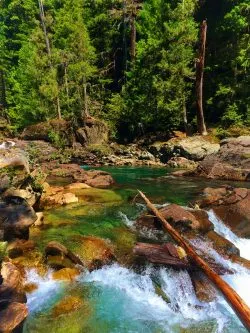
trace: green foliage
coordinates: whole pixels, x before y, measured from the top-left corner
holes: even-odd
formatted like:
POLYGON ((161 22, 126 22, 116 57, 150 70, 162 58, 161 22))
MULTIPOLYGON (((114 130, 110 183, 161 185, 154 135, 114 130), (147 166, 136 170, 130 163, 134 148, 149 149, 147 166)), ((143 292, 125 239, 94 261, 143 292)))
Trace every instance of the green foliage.
POLYGON ((222 126, 226 128, 227 128, 233 125, 239 126, 242 125, 242 115, 239 115, 238 112, 238 108, 235 102, 233 105, 228 106, 222 118, 222 126))
MULTIPOLYGON (((44 19, 50 51, 46 47, 44 30, 42 26, 37 0, 1 0, 0 5, 0 103, 6 107, 0 112, 11 121, 11 128, 17 131, 30 124, 58 117, 61 112, 63 118, 73 120, 74 126, 82 122, 83 115, 89 113, 94 116, 103 118, 109 125, 111 138, 126 141, 147 133, 159 131, 170 132, 176 129, 183 129, 183 113, 186 108, 189 124, 194 123, 195 105, 195 59, 197 55, 198 37, 198 24, 207 17, 208 29, 205 64, 204 91, 205 120, 221 125, 221 132, 234 127, 250 126, 250 83, 249 66, 250 42, 249 38, 250 6, 247 0, 143 0, 44 0, 44 19), (132 22, 134 15, 136 22, 136 59, 134 63, 130 57, 132 22)), ((52 132, 51 139, 55 145, 61 148, 65 145, 63 138, 52 132)))
POLYGON ((52 144, 57 148, 61 149, 66 147, 67 143, 67 142, 66 138, 62 136, 59 132, 52 129, 52 130, 49 131, 48 136, 52 144))

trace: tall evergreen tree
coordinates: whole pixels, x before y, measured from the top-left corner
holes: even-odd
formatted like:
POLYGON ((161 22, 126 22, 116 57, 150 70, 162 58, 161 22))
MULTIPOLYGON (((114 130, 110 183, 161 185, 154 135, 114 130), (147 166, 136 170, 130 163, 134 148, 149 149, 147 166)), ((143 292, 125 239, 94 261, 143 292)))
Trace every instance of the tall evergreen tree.
POLYGON ((125 115, 127 120, 122 122, 123 128, 127 128, 130 132, 132 136, 144 131, 153 130, 151 131, 159 130, 168 131, 178 127, 183 121, 183 116, 185 113, 186 105, 190 96, 191 88, 194 78, 194 44, 197 39, 197 26, 194 20, 193 15, 196 4, 195 0, 179 1, 147 0, 141 13, 138 28, 140 39, 137 46, 138 53, 134 69, 128 75, 128 83, 124 92, 124 104, 122 114, 123 120, 125 115))

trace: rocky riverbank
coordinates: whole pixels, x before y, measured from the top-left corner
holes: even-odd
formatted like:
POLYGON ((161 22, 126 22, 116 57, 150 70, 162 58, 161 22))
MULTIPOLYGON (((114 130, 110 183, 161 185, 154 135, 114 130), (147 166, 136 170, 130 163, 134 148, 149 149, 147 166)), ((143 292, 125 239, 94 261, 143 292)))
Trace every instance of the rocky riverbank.
MULTIPOLYGON (((250 138, 244 137, 223 141, 218 145, 200 137, 177 138, 165 143, 158 143, 150 146, 108 144, 83 146, 77 143, 73 147, 59 148, 46 141, 13 140, 0 144, 0 189, 1 193, 0 210, 1 275, 0 286, 0 302, 3 306, 0 311, 1 320, 0 331, 21 331, 28 312, 25 293, 34 290, 35 285, 26 285, 26 269, 33 269, 44 275, 49 268, 53 268, 53 279, 72 280, 84 269, 93 270, 115 261, 131 265, 136 269, 147 262, 157 265, 166 265, 175 269, 186 268, 189 272, 198 298, 203 301, 210 301, 214 299, 214 290, 197 271, 186 255, 184 250, 170 243, 165 244, 162 237, 163 232, 156 220, 149 212, 139 217, 136 223, 136 230, 153 230, 158 236, 158 244, 139 243, 134 247, 134 239, 122 254, 117 254, 112 243, 99 237, 87 236, 77 237, 78 248, 75 254, 58 241, 49 242, 42 251, 37 242, 30 239, 30 232, 39 235, 45 227, 44 222, 44 214, 47 210, 80 203, 94 202, 96 197, 102 198, 107 206, 111 196, 112 201, 120 199, 115 193, 108 189, 114 185, 114 180, 109 173, 99 170, 85 170, 78 164, 99 165, 164 165, 192 170, 183 174, 214 178, 249 181, 249 158, 250 138)), ((240 256, 237 246, 216 232, 208 216, 207 210, 211 210, 239 237, 250 237, 249 224, 250 190, 243 188, 224 187, 216 189, 206 188, 202 196, 189 209, 173 204, 162 208, 161 213, 178 230, 196 246, 199 238, 227 260, 238 263, 249 269, 250 261, 240 256)), ((235 273, 198 248, 202 255, 219 274, 235 273)))
MULTIPOLYGON (((248 181, 250 172, 250 136, 243 136, 225 139, 220 142, 213 137, 196 136, 186 137, 185 133, 179 132, 174 132, 171 138, 166 141, 157 141, 160 137, 151 137, 139 140, 137 143, 121 144, 109 141, 109 135, 107 126, 99 120, 92 118, 87 118, 82 128, 75 128, 70 122, 64 121, 52 120, 27 127, 17 139, 11 139, 10 145, 15 144, 15 151, 4 159, 8 163, 25 165, 27 170, 28 165, 24 157, 19 154, 23 151, 32 169, 39 167, 52 171, 52 166, 56 169, 61 165, 72 164, 95 166, 139 166, 143 165, 154 166, 165 166, 189 171, 192 173, 177 173, 176 175, 192 175, 215 179, 248 181)), ((4 166, 4 161, 0 159, 0 166, 4 166)), ((0 157, 3 152, 0 145, 0 157)))

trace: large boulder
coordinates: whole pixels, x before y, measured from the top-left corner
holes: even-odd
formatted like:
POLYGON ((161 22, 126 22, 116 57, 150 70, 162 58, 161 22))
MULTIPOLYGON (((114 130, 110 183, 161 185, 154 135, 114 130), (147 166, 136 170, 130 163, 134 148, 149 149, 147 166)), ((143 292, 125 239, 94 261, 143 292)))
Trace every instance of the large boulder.
POLYGON ((6 201, 0 203, 0 229, 3 230, 3 235, 4 241, 10 241, 17 238, 20 239, 29 239, 29 227, 36 221, 37 217, 35 212, 33 208, 28 205, 26 201, 21 198, 17 197, 12 197, 10 198, 6 198, 6 201))
POLYGON ((215 179, 234 180, 244 181, 245 180, 250 180, 250 136, 241 136, 241 137, 222 140, 220 150, 216 153, 206 157, 199 165, 197 169, 196 174, 209 178, 215 179))
POLYGON ((52 163, 41 166, 44 171, 49 174, 48 180, 51 178, 55 179, 56 177, 68 179, 70 183, 77 182, 79 188, 79 183, 83 183, 89 186, 96 188, 108 188, 114 184, 114 180, 111 175, 107 172, 100 170, 89 170, 87 171, 80 167, 79 165, 71 163, 72 164, 61 164, 52 163))
POLYGON ((23 198, 30 206, 34 206, 36 202, 37 202, 40 196, 40 193, 34 191, 31 186, 27 186, 26 189, 17 189, 13 187, 10 188, 5 191, 3 195, 4 198, 17 197, 23 198))
POLYGON ((229 186, 215 189, 211 188, 206 188, 201 199, 196 202, 201 207, 208 208, 212 208, 216 215, 227 225, 240 237, 250 238, 250 190, 245 188, 233 188, 229 186))
POLYGON ((95 144, 99 144, 106 143, 108 140, 108 129, 107 125, 103 122, 99 120, 90 117, 85 120, 85 122, 84 127, 80 128, 76 131, 76 137, 79 142, 83 145, 95 144))
POLYGON ((13 167, 20 167, 25 169, 28 174, 30 172, 29 167, 29 163, 27 157, 24 153, 24 152, 14 147, 15 148, 5 149, 0 149, 0 169, 4 168, 13 167))
MULTIPOLYGON (((181 232, 187 232, 192 231, 199 232, 203 234, 207 233, 209 231, 213 230, 213 224, 209 221, 207 213, 203 210, 188 209, 188 210, 176 204, 172 204, 167 206, 160 209, 161 215, 166 219, 177 229, 181 232)), ((160 223, 156 217, 150 214, 146 213, 141 215, 136 222, 137 227, 151 229, 156 230, 162 228, 160 223)))
POLYGON ((69 121, 56 119, 48 121, 39 123, 34 125, 31 125, 24 129, 23 133, 21 135, 21 139, 28 140, 43 140, 49 142, 55 143, 57 145, 72 145, 74 141, 74 135, 72 129, 72 125, 69 121))
POLYGON ((106 172, 99 170, 91 170, 86 172, 87 179, 86 179, 85 183, 90 186, 96 188, 108 188, 114 184, 114 180, 110 174, 106 172))
POLYGON ((28 309, 26 305, 21 303, 13 302, 4 302, 6 303, 0 305, 1 310, 0 311, 0 332, 22 332, 22 329, 24 322, 28 315, 28 309))
POLYGON ((167 166, 174 168, 187 169, 192 170, 196 168, 198 164, 194 161, 186 159, 188 158, 182 157, 173 157, 168 161, 167 166))
POLYGON ((1 285, 0 286, 0 303, 6 303, 13 302, 22 303, 26 303, 27 299, 25 294, 24 291, 24 273, 16 266, 10 262, 3 262, 2 265, 1 272, 1 276, 3 281, 1 285))
POLYGON ((47 245, 45 249, 45 255, 47 259, 48 264, 53 268, 58 269, 68 268, 72 268, 76 265, 84 266, 84 265, 80 258, 73 253, 62 244, 58 242, 54 241, 50 241, 47 245))
POLYGON ((165 163, 169 161, 173 157, 184 157, 190 160, 197 161, 203 160, 205 157, 218 151, 220 147, 219 144, 210 141, 202 136, 195 136, 189 137, 183 139, 179 138, 173 138, 166 142, 157 142, 149 148, 151 153, 160 158, 161 161, 165 163))

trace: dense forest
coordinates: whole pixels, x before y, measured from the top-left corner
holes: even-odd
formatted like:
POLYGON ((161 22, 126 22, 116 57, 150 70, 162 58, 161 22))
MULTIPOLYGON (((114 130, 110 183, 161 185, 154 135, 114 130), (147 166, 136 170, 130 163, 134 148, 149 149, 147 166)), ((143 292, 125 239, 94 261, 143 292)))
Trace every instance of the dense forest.
POLYGON ((132 139, 143 133, 163 131, 170 132, 176 129, 184 130, 186 124, 192 131, 196 132, 196 96, 195 92, 197 59, 199 55, 200 26, 204 19, 207 23, 207 36, 204 78, 204 115, 207 123, 223 130, 231 126, 242 127, 250 124, 250 48, 249 35, 250 3, 246 0, 118 0, 3 0, 0 3, 0 92, 1 116, 6 118, 15 130, 19 130, 30 124, 54 118, 70 119, 76 124, 87 115, 102 119, 108 123, 113 138, 119 139, 126 136, 132 139))

